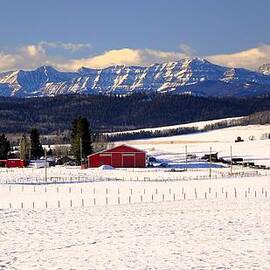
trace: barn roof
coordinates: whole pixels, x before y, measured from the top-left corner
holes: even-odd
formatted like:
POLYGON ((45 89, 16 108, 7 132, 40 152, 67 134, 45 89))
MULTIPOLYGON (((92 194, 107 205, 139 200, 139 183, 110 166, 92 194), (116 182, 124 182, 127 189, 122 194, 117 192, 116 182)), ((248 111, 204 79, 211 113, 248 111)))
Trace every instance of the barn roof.
POLYGON ((98 152, 94 153, 90 155, 88 155, 88 157, 101 153, 107 153, 116 152, 115 150, 118 148, 125 147, 131 150, 129 151, 132 152, 141 152, 146 153, 146 151, 130 146, 125 144, 121 144, 121 145, 116 146, 112 148, 108 149, 98 152))

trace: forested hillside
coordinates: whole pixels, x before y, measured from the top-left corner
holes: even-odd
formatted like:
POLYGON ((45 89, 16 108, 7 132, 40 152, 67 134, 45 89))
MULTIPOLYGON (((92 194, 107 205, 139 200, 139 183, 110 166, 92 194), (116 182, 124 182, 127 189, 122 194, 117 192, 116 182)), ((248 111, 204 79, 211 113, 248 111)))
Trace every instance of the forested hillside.
POLYGON ((24 99, 0 97, 0 132, 10 133, 27 132, 34 126, 36 127, 44 134, 52 133, 58 131, 63 131, 70 128, 72 120, 79 116, 87 117, 92 128, 102 131, 114 131, 148 127, 178 124, 202 120, 208 120, 236 116, 248 115, 255 112, 270 110, 270 97, 258 98, 210 98, 198 97, 187 95, 146 95, 139 94, 124 97, 106 96, 66 95, 62 96, 24 99))

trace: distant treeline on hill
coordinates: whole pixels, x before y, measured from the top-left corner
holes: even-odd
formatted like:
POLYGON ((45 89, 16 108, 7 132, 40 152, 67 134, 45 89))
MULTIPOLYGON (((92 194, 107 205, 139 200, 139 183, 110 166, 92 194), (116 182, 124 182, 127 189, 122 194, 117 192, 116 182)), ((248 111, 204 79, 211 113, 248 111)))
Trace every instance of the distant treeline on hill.
MULTIPOLYGON (((33 98, 29 98, 25 99, 0 97, 0 133, 18 133, 29 132, 34 125, 43 134, 59 133, 70 129, 73 119, 80 116, 85 117, 89 120, 91 128, 100 132, 111 132, 166 126, 199 121, 247 115, 258 112, 265 111, 270 111, 270 97, 246 98, 210 98, 187 95, 174 95, 158 94, 152 95, 138 94, 123 97, 117 96, 106 96, 66 95, 53 97, 33 98)), ((175 135, 186 132, 186 130, 179 130, 170 132, 175 135)), ((256 121, 255 116, 248 121, 256 121)), ((143 136, 151 136, 146 134, 143 136)))
POLYGON ((241 126, 261 124, 270 124, 270 111, 266 111, 262 112, 255 113, 250 115, 239 119, 223 120, 210 124, 205 125, 203 128, 199 129, 195 126, 193 127, 171 128, 151 131, 147 130, 136 131, 130 132, 132 131, 118 133, 108 134, 106 137, 107 141, 121 141, 130 140, 143 139, 161 137, 167 137, 171 136, 189 134, 225 128, 237 126, 241 126))
POLYGON ((107 140, 110 141, 122 141, 126 140, 143 139, 149 138, 164 137, 179 135, 189 134, 199 132, 198 128, 196 127, 188 127, 184 128, 167 129, 163 130, 147 131, 144 130, 140 131, 128 132, 124 132, 108 135, 107 136, 107 140))
POLYGON ((202 131, 206 131, 211 130, 224 128, 229 127, 238 126, 257 125, 259 125, 270 124, 270 111, 264 111, 260 112, 257 112, 241 118, 239 119, 225 120, 211 124, 206 125, 203 129, 202 131))

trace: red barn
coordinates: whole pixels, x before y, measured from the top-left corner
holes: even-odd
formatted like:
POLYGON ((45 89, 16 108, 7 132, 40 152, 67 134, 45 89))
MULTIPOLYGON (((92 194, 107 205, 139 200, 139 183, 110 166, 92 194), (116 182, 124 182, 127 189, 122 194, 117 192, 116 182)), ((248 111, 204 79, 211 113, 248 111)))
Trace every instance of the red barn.
POLYGON ((121 145, 110 149, 90 155, 88 157, 88 167, 98 167, 104 165, 109 165, 116 168, 145 168, 146 166, 146 152, 127 145, 121 145))

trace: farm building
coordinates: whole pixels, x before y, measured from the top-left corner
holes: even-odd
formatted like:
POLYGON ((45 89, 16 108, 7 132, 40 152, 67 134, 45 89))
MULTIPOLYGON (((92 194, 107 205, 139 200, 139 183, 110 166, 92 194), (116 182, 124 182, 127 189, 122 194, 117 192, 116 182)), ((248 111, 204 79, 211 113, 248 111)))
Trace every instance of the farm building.
POLYGON ((121 145, 110 149, 96 153, 93 154, 88 156, 88 167, 98 167, 104 165, 109 165, 116 168, 142 168, 146 167, 146 152, 127 145, 121 145))
POLYGON ((18 159, 8 159, 6 160, 0 160, 0 167, 12 168, 16 168, 17 167, 22 168, 26 166, 26 162, 24 160, 18 159))

